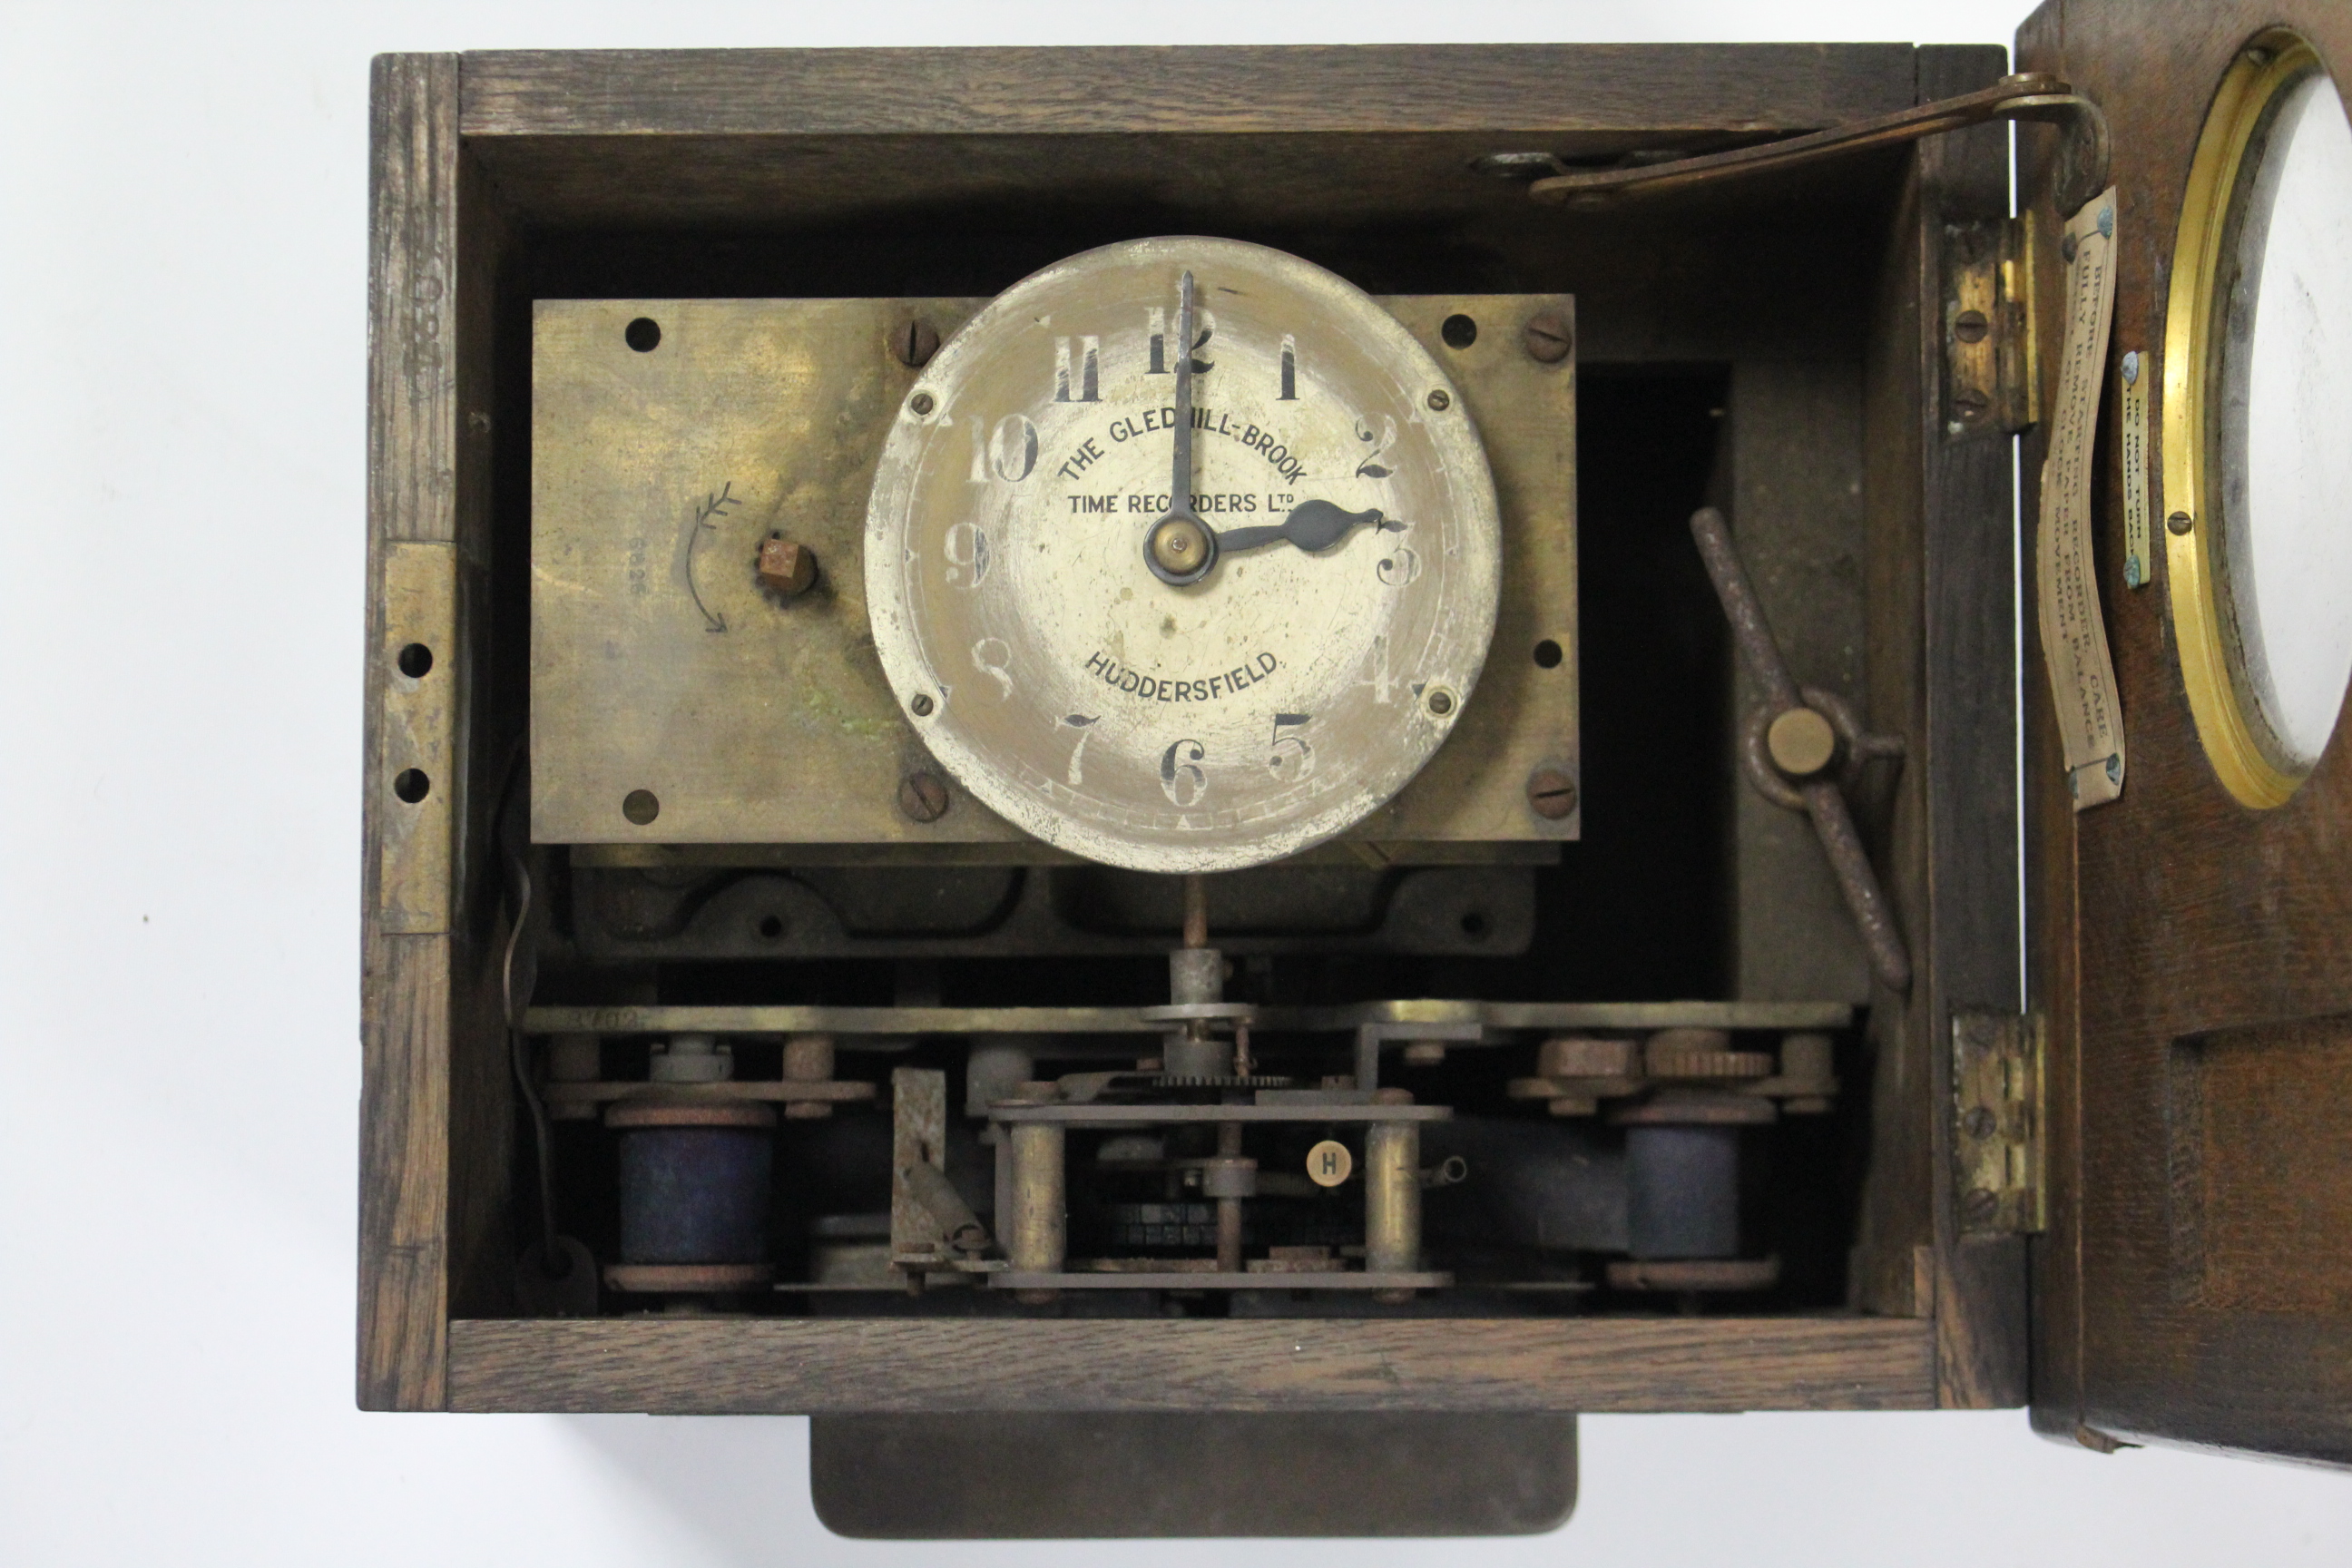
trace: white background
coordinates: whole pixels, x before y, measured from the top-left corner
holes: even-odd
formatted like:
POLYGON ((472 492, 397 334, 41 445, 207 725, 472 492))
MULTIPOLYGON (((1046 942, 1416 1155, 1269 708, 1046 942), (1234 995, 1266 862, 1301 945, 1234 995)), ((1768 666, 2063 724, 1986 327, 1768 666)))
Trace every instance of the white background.
MULTIPOLYGON (((299 6, 8 3, 0 10, 0 1557, 11 1564, 1013 1563, 1108 1564, 1297 1560, 1296 1545, 1201 1542, 893 1548, 830 1538, 805 1501, 805 1424, 796 1420, 361 1415, 352 1408, 363 455, 365 109, 371 53, 489 47, 1811 38, 2006 42, 2022 1, 1787 5, 1135 4, 630 5, 492 0, 299 6)), ((1562 1536, 1493 1542, 1350 1544, 1349 1563, 2287 1564, 2352 1560, 2352 1479, 2163 1450, 2102 1458, 2032 1439, 2021 1413, 1586 1418, 1582 1505, 1562 1536)))

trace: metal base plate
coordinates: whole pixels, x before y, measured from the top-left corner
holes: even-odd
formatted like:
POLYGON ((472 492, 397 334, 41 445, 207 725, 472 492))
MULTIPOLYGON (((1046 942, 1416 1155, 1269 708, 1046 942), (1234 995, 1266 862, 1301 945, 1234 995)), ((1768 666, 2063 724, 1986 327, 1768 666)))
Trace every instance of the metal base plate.
MULTIPOLYGON (((944 816, 915 823, 898 804, 903 776, 936 767, 884 678, 865 605, 866 505, 883 443, 918 375, 887 352, 893 332, 919 316, 949 335, 987 302, 978 299, 540 300, 533 313, 531 808, 534 842, 651 847, 686 845, 1029 846, 1034 842, 953 785, 944 816), (815 587, 787 600, 763 588, 755 570, 761 542, 774 533, 813 549, 820 569, 815 587), (639 352, 627 336, 635 321, 658 324, 657 346, 639 352)), ((1412 782, 1344 835, 1371 864, 1414 853, 1386 847, 1504 842, 1554 844, 1580 837, 1580 809, 1549 819, 1529 808, 1527 780, 1539 768, 1580 778, 1573 364, 1539 365, 1521 347, 1519 325, 1538 311, 1573 312, 1564 295, 1391 296, 1379 301, 1446 366, 1485 443, 1503 514, 1502 596, 1486 670, 1447 742, 1412 782), (1447 347, 1443 323, 1462 314, 1484 324, 1468 350, 1447 347)))
POLYGON ((1572 1414, 1338 1413, 1035 1414, 824 1416, 812 1420, 810 1480, 815 1512, 836 1535, 888 1540, 1236 1537, 1410 1537, 1533 1534, 1558 1529, 1571 1514, 1577 1493, 1576 1419, 1572 1414))

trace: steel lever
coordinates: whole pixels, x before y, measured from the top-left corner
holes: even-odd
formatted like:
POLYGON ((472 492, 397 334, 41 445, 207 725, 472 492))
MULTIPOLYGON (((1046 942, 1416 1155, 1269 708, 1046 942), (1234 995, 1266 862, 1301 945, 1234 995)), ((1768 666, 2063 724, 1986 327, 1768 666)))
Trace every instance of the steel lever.
POLYGON ((1750 782, 1768 801, 1808 814, 1866 947, 1873 972, 1892 991, 1908 992, 1912 969, 1904 938, 1860 841, 1844 795, 1829 771, 1841 752, 1852 763, 1871 755, 1901 754, 1900 740, 1865 735, 1844 703, 1829 693, 1799 688, 1775 641, 1720 511, 1704 507, 1691 518, 1691 530, 1745 661, 1765 697, 1747 728, 1742 759, 1750 782))

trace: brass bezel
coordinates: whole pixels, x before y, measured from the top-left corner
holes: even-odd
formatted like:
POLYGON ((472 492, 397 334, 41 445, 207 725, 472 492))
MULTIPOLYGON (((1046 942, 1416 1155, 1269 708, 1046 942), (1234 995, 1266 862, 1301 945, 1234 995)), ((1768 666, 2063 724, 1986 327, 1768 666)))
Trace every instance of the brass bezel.
POLYGON ((2329 74, 2313 46, 2296 34, 2275 28, 2260 35, 2241 50, 2217 89, 2190 166, 2176 236, 2167 307, 2164 357, 2163 476, 2168 519, 2188 516, 2186 531, 2167 523, 2166 554, 2171 611, 2184 687, 2206 753, 2221 783, 2241 804, 2259 809, 2284 805, 2310 771, 2291 762, 2273 736, 2245 678, 2235 618, 2226 593, 2226 554, 2217 535, 2228 523, 2219 500, 2220 319, 2230 281, 2227 270, 2252 155, 2265 146, 2273 111, 2286 90, 2314 73, 2329 74))

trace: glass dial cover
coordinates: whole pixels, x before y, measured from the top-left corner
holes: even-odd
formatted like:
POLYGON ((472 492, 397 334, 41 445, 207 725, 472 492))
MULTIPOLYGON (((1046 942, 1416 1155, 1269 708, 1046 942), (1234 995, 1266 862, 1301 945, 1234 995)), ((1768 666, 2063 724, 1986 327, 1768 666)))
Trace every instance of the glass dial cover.
POLYGON ((1494 628, 1499 587, 1499 520, 1492 474, 1460 393, 1429 353, 1371 298, 1331 273, 1281 251, 1221 238, 1159 237, 1116 244, 1047 267, 995 299, 937 352, 902 404, 871 490, 865 554, 869 616, 883 668, 919 736, 973 796, 1037 838, 1096 861, 1166 873, 1230 869, 1280 858, 1345 830, 1393 796, 1444 742, 1472 697, 1494 628), (1189 458, 1178 451, 1179 423, 1190 425, 1189 458))

